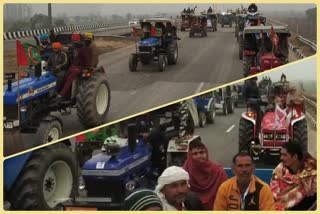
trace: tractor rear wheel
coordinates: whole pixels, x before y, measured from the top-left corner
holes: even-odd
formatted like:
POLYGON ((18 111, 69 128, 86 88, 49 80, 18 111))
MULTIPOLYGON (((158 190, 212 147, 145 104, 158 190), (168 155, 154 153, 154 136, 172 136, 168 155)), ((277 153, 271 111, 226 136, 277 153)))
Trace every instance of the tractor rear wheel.
POLYGON ((302 144, 302 146, 305 152, 308 152, 308 134, 307 123, 306 119, 303 119, 303 120, 296 122, 293 127, 293 139, 292 141, 297 143, 302 144))
POLYGON ((243 118, 240 119, 239 128, 239 152, 244 151, 248 152, 249 154, 250 144, 253 139, 253 125, 252 123, 248 121, 243 118))
POLYGON ((227 104, 227 108, 228 114, 230 114, 234 113, 234 104, 232 98, 228 98, 226 104, 227 104))
POLYGON ((199 125, 200 127, 204 127, 206 125, 207 119, 206 114, 203 112, 199 112, 199 125))
POLYGON ((110 103, 111 95, 109 84, 105 72, 97 72, 92 75, 92 77, 82 82, 80 86, 79 92, 77 96, 77 105, 76 103, 77 111, 77 115, 81 123, 87 127, 93 127, 101 125, 106 121, 106 117, 110 107, 110 103))
POLYGON ((216 116, 216 112, 215 105, 214 101, 213 101, 210 106, 209 112, 207 113, 207 117, 208 123, 209 123, 213 124, 216 116))
POLYGON ((59 203, 61 203, 61 199, 73 198, 77 194, 78 186, 78 179, 76 158, 72 150, 63 143, 59 143, 50 146, 35 150, 25 165, 8 197, 13 209, 20 210, 55 210, 59 208, 59 203))

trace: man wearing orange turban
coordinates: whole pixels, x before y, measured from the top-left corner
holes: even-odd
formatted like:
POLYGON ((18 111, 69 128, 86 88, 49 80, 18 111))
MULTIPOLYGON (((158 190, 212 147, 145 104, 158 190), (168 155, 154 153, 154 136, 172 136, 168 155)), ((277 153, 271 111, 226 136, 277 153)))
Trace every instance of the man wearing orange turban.
POLYGON ((68 63, 68 59, 66 53, 62 51, 62 47, 61 43, 57 42, 56 42, 52 44, 53 52, 50 56, 48 60, 47 66, 49 71, 57 78, 56 85, 56 91, 59 92, 62 86, 66 68, 68 63))

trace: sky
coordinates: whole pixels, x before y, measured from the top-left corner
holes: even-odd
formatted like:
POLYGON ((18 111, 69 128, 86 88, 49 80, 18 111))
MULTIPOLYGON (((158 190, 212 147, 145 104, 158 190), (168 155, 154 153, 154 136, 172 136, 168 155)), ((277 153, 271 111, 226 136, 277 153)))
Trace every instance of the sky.
MULTIPOLYGON (((191 8, 197 5, 197 12, 202 11, 213 5, 213 4, 192 4, 188 3, 184 4, 140 4, 111 4, 105 3, 107 4, 52 4, 52 9, 53 15, 64 13, 71 16, 85 14, 99 13, 102 15, 109 15, 113 14, 124 15, 130 12, 132 14, 147 14, 168 13, 178 13, 182 11, 186 7, 190 6, 191 8)), ((310 8, 316 7, 314 4, 257 4, 258 7, 261 13, 266 12, 291 11, 299 11, 303 12, 310 8)), ((32 4, 34 14, 35 13, 47 13, 47 4, 32 4)), ((235 8, 241 7, 240 3, 236 4, 214 4, 217 9, 222 11, 231 8, 237 9, 235 8)), ((246 7, 250 4, 243 4, 244 7, 246 7)))

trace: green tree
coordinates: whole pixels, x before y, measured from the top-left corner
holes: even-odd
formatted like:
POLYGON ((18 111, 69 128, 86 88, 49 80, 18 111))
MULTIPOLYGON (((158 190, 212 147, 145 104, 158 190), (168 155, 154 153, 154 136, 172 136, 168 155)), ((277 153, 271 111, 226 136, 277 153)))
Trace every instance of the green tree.
POLYGON ((30 23, 29 21, 19 20, 17 21, 15 21, 9 29, 10 32, 21 31, 26 30, 30 30, 30 23))
POLYGON ((30 20, 31 24, 31 28, 34 29, 41 29, 48 28, 49 24, 49 19, 47 15, 41 14, 35 14, 30 20))
POLYGON ((131 13, 127 13, 126 16, 126 18, 128 21, 132 19, 132 14, 131 13))

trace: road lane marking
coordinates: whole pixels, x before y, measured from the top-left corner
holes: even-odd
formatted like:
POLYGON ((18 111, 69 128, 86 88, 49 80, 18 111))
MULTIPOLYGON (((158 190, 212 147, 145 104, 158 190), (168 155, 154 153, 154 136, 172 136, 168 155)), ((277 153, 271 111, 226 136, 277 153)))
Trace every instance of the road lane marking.
POLYGON ((195 92, 195 94, 199 93, 204 85, 204 82, 201 82, 195 92))
POLYGON ((234 125, 233 125, 229 127, 226 131, 228 133, 236 126, 234 125))

